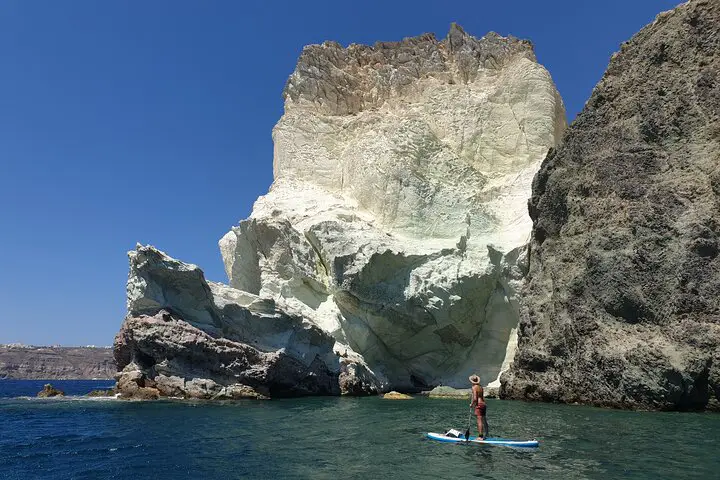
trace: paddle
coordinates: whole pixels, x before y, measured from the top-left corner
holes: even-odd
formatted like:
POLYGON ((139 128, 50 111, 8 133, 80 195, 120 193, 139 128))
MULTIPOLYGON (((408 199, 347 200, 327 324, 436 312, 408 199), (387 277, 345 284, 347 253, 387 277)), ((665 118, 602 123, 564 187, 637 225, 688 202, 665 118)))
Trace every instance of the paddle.
POLYGON ((469 441, 470 431, 470 426, 472 415, 472 407, 471 407, 468 419, 468 423, 467 428, 465 432, 465 440, 468 441, 469 441))

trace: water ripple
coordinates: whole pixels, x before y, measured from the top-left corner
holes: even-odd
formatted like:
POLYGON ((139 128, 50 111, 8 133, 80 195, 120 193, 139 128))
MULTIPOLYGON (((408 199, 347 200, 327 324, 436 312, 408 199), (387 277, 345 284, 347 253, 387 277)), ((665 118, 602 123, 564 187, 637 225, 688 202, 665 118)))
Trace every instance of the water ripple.
POLYGON ((467 402, 418 398, 407 402, 384 401, 378 398, 309 398, 305 399, 216 403, 43 401, 0 400, 0 478, 16 479, 255 478, 365 479, 391 476, 403 478, 621 478, 713 477, 720 469, 715 442, 720 436, 720 415, 619 412, 585 407, 488 401, 492 435, 525 439, 536 437, 541 445, 537 451, 439 443, 425 439, 424 432, 467 427, 467 402))

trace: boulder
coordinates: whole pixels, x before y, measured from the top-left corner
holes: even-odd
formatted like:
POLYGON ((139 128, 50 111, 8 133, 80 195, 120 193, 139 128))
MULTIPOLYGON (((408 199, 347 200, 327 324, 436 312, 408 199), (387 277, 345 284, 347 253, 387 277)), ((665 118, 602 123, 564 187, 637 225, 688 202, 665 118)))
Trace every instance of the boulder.
POLYGON ((87 397, 114 397, 117 393, 114 389, 110 389, 102 390, 104 389, 101 389, 97 390, 93 390, 86 394, 87 397))
POLYGON ((385 393, 383 396, 384 399, 395 400, 406 400, 414 398, 411 395, 400 393, 396 391, 390 391, 392 392, 385 393))
POLYGON ((65 396, 64 392, 54 387, 50 384, 45 384, 42 390, 37 393, 37 397, 47 398, 50 397, 65 396))

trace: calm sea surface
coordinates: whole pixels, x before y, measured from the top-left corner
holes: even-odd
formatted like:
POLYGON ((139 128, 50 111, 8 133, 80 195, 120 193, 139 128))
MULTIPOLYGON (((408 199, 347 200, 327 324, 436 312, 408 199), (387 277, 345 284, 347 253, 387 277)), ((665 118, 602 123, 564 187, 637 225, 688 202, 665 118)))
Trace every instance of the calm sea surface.
MULTIPOLYGON (((667 478, 720 478, 720 414, 634 413, 583 407, 488 400, 488 414, 493 436, 523 439, 538 438, 540 449, 518 450, 502 447, 444 444, 425 439, 424 432, 466 427, 468 407, 465 401, 417 398, 409 401, 393 401, 376 398, 314 398, 223 403, 128 402, 111 399, 43 399, 10 397, 35 395, 46 381, 0 381, 0 479, 181 479, 283 478, 354 479, 385 478, 621 478, 644 479, 667 478)), ((52 381, 53 385, 75 395, 110 386, 111 382, 52 381)))

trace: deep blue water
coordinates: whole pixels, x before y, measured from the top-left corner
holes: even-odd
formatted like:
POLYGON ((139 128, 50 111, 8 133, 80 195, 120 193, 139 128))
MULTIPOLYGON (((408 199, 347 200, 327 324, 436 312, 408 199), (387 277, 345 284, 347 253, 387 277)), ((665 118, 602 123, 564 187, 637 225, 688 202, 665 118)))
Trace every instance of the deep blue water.
MULTIPOLYGON (((585 407, 488 400, 488 412, 493 436, 540 440, 540 448, 529 451, 498 447, 435 443, 423 437, 426 431, 442 431, 452 426, 465 430, 467 401, 416 398, 408 401, 393 401, 376 398, 317 398, 219 403, 159 402, 129 402, 112 399, 18 399, 7 396, 35 394, 44 383, 0 382, 0 409, 0 479, 41 479, 314 478, 322 479, 411 478, 620 478, 643 479, 666 478, 718 478, 720 470, 720 414, 627 412, 585 407)), ((94 388, 107 386, 110 382, 53 382, 68 392, 85 393, 94 388)))

